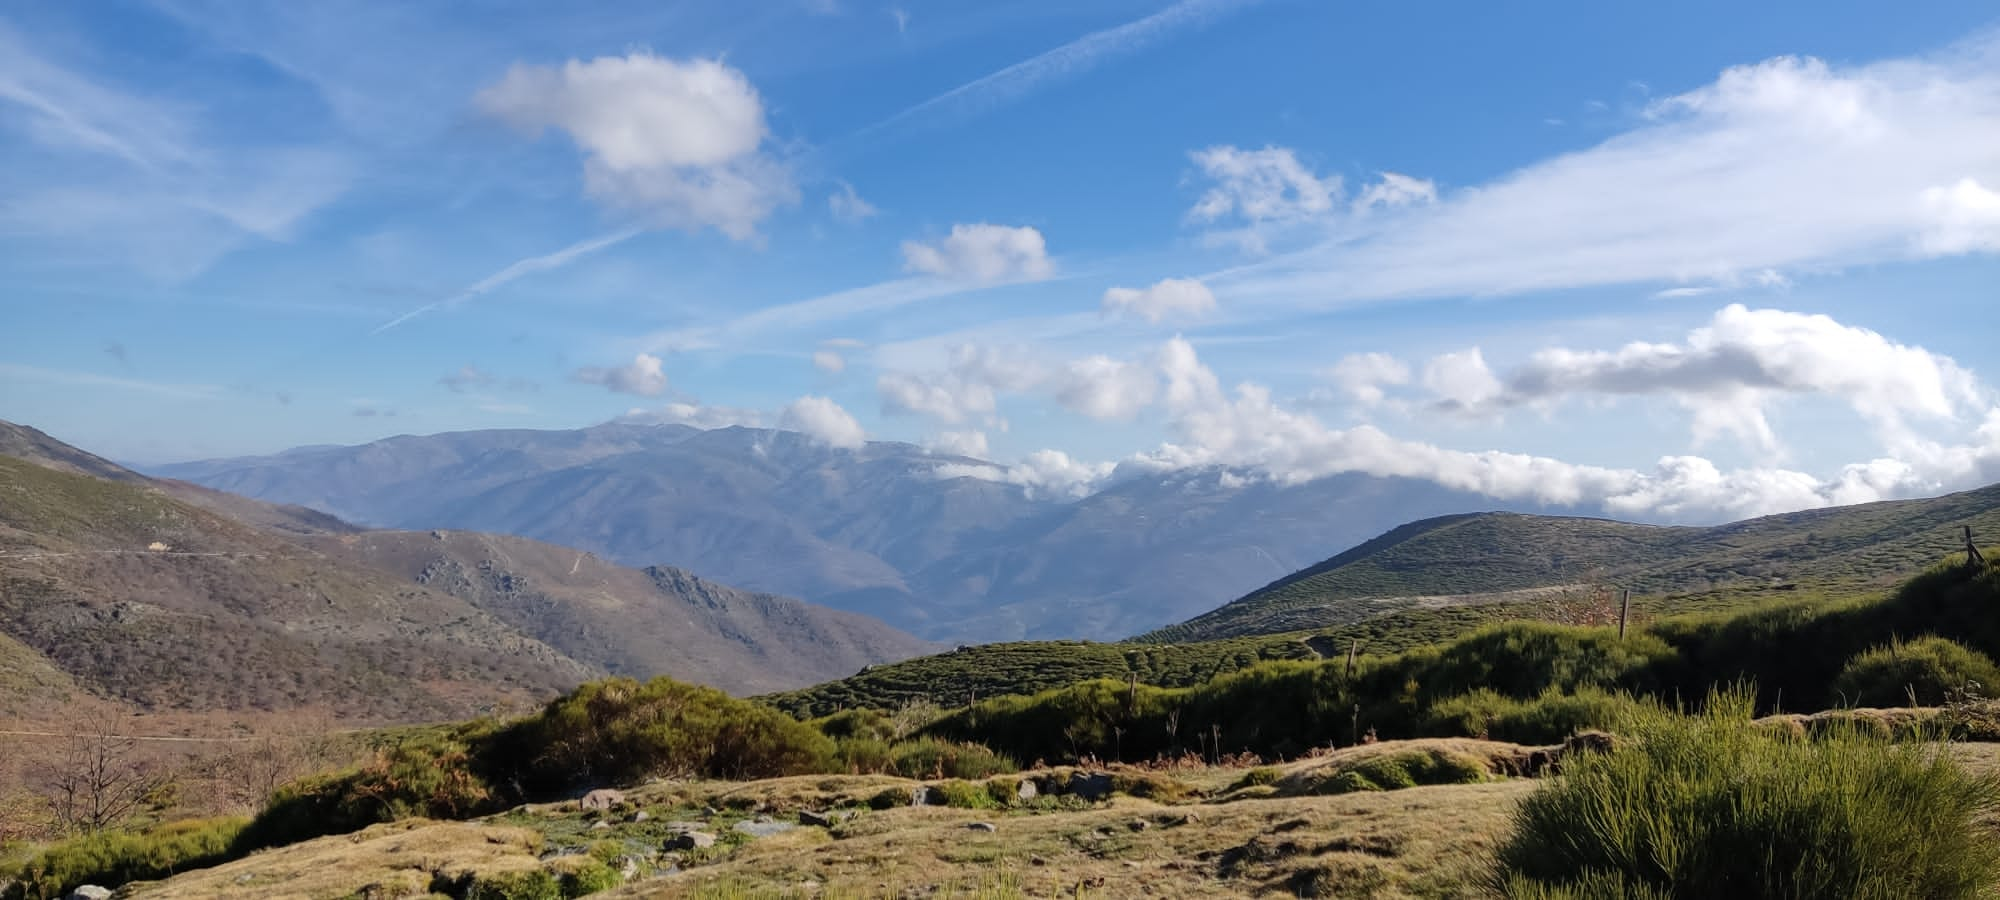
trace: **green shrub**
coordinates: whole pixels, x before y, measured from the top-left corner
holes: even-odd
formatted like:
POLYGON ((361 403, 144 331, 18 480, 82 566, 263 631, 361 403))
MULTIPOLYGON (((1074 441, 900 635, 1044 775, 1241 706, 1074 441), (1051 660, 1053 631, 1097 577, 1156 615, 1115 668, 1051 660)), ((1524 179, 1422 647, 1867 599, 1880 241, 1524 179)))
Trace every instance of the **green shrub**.
POLYGON ((554 790, 599 780, 630 781, 661 775, 693 775, 737 779, 752 779, 830 771, 835 753, 834 742, 818 730, 769 707, 733 698, 718 690, 659 677, 643 684, 628 678, 611 678, 583 685, 570 694, 551 702, 539 715, 518 724, 497 742, 496 756, 528 761, 526 779, 535 789, 554 790))
POLYGON ((1485 689, 1440 700, 1431 706, 1423 730, 1430 735, 1477 737, 1530 745, 1559 743, 1572 734, 1586 730, 1620 731, 1646 710, 1646 705, 1624 694, 1587 686, 1568 694, 1553 686, 1531 700, 1514 699, 1485 689))
POLYGON ((1281 771, 1274 767, 1262 766, 1251 769, 1230 786, 1229 790, 1236 790, 1249 787, 1275 784, 1281 776, 1281 771))
POLYGON ((546 866, 555 877, 562 897, 570 900, 618 887, 623 881, 622 875, 605 860, 599 860, 594 854, 558 857, 549 861, 546 866))
POLYGON ((944 806, 956 808, 975 809, 993 809, 1001 806, 982 784, 957 779, 953 779, 930 786, 933 794, 944 806))
POLYGON ((0 897, 9 900, 62 896, 85 883, 114 888, 129 882, 167 877, 182 871, 212 866, 234 857, 232 849, 247 820, 233 817, 172 822, 139 832, 103 832, 62 841, 17 864, 11 872, 0 871, 0 897))
POLYGON ((1013 760, 979 744, 945 741, 928 738, 920 738, 891 746, 888 773, 915 779, 952 778, 976 780, 1017 771, 1018 767, 1013 760))
POLYGON ((340 774, 315 776, 281 787, 241 836, 244 850, 284 845, 316 837, 353 831, 373 824, 411 817, 458 819, 495 811, 506 803, 476 770, 479 765, 465 732, 439 735, 423 734, 377 751, 376 758, 357 769, 340 774))
POLYGON ((465 895, 465 900, 564 900, 565 896, 560 881, 554 873, 543 869, 477 875, 465 895))
POLYGON ((1925 637, 1906 642, 1898 641, 1873 648, 1851 658, 1834 681, 1833 689, 1855 707, 1897 707, 1911 705, 1912 696, 1918 706, 1938 706, 1970 689, 1975 692, 2000 689, 2000 670, 1989 657, 1950 640, 1937 637, 1925 637))
POLYGON ((1363 791, 1397 790, 1419 786, 1482 783, 1490 777, 1486 767, 1479 759, 1462 753, 1439 749, 1411 749, 1376 754, 1339 767, 1333 771, 1315 776, 1320 780, 1305 786, 1305 793, 1335 794, 1363 791))
POLYGON ((1499 852, 1505 890, 1517 897, 1601 896, 1718 897, 1968 898, 1988 895, 2000 874, 2000 844, 1978 821, 2000 810, 2000 781, 1957 767, 1939 743, 1894 745, 1856 731, 1811 742, 1775 739, 1750 723, 1754 692, 1742 689, 1711 695, 1700 716, 1658 716, 1636 728, 1636 738, 1607 753, 1582 755, 1566 762, 1564 773, 1529 797, 1516 814, 1513 832, 1499 852))
POLYGON ((874 740, 886 743, 895 741, 898 736, 896 724, 887 713, 872 709, 850 709, 814 720, 810 723, 827 736, 838 741, 861 738, 874 740))
POLYGON ((876 774, 894 771, 894 757, 892 745, 884 740, 872 737, 837 738, 835 749, 835 761, 838 768, 852 774, 876 774))

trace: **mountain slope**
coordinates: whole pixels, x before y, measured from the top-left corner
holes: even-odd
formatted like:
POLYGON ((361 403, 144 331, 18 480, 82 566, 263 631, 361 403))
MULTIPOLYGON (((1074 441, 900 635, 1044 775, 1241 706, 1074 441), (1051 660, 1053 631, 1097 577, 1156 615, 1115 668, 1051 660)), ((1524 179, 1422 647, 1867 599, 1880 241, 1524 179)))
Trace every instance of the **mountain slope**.
POLYGON ((1641 525, 1598 519, 1494 513, 1442 517, 1413 522, 1246 595, 1214 611, 1146 636, 1150 640, 1193 641, 1332 626, 1418 603, 1475 603, 1501 599, 1503 593, 1565 590, 1588 586, 1655 594, 1703 592, 1738 584, 1785 582, 1827 587, 1854 587, 1886 583, 1918 569, 1962 544, 1961 528, 1970 525, 1977 536, 2000 534, 2000 485, 1940 497, 1820 509, 1703 528, 1641 525))
POLYGON ((404 719, 460 713, 486 703, 539 697, 608 671, 639 676, 665 673, 743 693, 811 684, 935 647, 867 618, 707 582, 678 571, 624 569, 572 550, 515 538, 473 534, 367 532, 311 510, 283 508, 185 483, 149 480, 21 426, 0 422, 0 446, 33 454, 29 459, 0 456, 0 651, 0 695, 18 685, 40 698, 63 686, 25 662, 19 644, 85 687, 144 707, 197 709, 328 705, 345 714, 404 719))
POLYGON ((1401 521, 1492 507, 1494 501, 1415 480, 1348 475, 1282 486, 1214 470, 1133 475, 1080 501, 1033 495, 1017 486, 971 477, 941 477, 941 466, 978 467, 978 460, 936 455, 907 444, 876 442, 854 451, 828 449, 796 433, 744 428, 714 430, 611 424, 575 431, 495 431, 395 437, 356 447, 308 448, 271 456, 164 466, 159 473, 270 501, 303 504, 357 521, 403 529, 458 529, 510 534, 586 549, 623 565, 672 565, 751 590, 791 595, 876 617, 926 637, 964 641, 1122 637, 1191 616, 1401 521))
POLYGON ((310 539, 303 543, 330 556, 383 570, 461 599, 574 658, 589 661, 611 673, 644 678, 659 674, 724 686, 737 693, 777 690, 846 675, 863 666, 933 652, 937 647, 868 618, 772 595, 745 592, 669 568, 630 569, 611 564, 592 554, 521 538, 466 532, 367 532, 310 539))

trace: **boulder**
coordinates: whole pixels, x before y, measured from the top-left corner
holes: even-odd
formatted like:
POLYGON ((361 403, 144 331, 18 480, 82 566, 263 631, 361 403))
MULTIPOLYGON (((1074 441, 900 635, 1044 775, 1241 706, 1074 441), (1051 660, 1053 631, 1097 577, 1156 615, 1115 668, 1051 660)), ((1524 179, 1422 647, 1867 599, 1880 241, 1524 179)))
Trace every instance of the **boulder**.
POLYGON ((805 810, 798 813, 798 821, 800 825, 810 827, 831 828, 851 818, 852 813, 837 811, 820 812, 805 810))
POLYGON ((1040 793, 1038 785, 1033 779, 1023 778, 1019 783, 1016 790, 1017 800, 1022 801, 1034 800, 1040 793))
POLYGON ((585 794, 577 801, 579 809, 588 810, 607 811, 626 803, 626 796, 620 791, 613 789, 596 789, 585 794))
POLYGON ((1072 773, 1066 787, 1066 792, 1083 800, 1093 802, 1109 798, 1113 789, 1113 779, 1109 773, 1099 772, 1091 773, 1077 772, 1072 773))
POLYGON ((112 897, 114 892, 110 889, 95 885, 83 885, 74 889, 66 896, 66 900, 107 900, 112 897))
POLYGON ((712 848, 717 843, 717 837, 713 834, 700 831, 687 831, 670 839, 664 845, 666 850, 680 851, 712 848))
POLYGON ((966 828, 973 831, 988 833, 996 832, 997 828, 994 824, 986 822, 975 822, 967 824, 966 828))
POLYGON ((777 822, 766 818, 737 822, 733 827, 735 831, 757 838, 769 837, 795 829, 797 825, 787 822, 777 822))

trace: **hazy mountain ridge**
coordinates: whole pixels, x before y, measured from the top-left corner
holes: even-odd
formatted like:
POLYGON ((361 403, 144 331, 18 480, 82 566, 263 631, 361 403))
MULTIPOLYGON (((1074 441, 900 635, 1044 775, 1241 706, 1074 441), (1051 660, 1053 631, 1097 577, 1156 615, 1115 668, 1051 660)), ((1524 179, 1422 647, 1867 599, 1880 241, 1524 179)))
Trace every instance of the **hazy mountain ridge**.
POLYGON ((968 641, 1032 638, 1120 638, 1190 617, 1402 522, 1431 515, 1498 508, 1533 509, 1414 480, 1346 474, 1295 485, 1229 477, 1222 469, 1131 474, 1081 500, 1033 495, 1019 486, 967 477, 939 477, 942 464, 978 462, 899 443, 874 441, 855 451, 829 449, 797 433, 737 427, 710 430, 612 423, 574 431, 495 431, 395 437, 365 445, 156 467, 155 472, 270 501, 303 504, 376 525, 409 529, 450 528, 512 534, 590 550, 625 565, 673 565, 744 589, 790 595, 875 616, 923 636, 968 641))
MULTIPOLYGON (((368 532, 310 510, 279 507, 185 483, 148 479, 22 426, 0 423, 0 447, 26 456, 0 456, 0 646, 10 660, 30 651, 83 687, 147 708, 269 708, 323 704, 349 715, 383 719, 459 715, 488 702, 540 697, 600 674, 670 675, 743 693, 802 686, 935 647, 861 616, 714 584, 677 571, 621 568, 585 553, 518 538, 478 534, 368 532)), ((26 665, 8 665, 18 675, 0 679, 0 702, 56 701, 70 688, 26 665)))

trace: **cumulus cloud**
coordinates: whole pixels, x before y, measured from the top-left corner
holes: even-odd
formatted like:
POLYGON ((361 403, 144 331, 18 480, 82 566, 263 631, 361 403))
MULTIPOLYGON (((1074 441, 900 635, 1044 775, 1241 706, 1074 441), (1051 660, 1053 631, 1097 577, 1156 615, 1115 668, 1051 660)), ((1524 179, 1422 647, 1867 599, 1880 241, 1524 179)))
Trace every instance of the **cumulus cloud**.
POLYGON ((1396 438, 1370 425, 1338 430, 1274 403, 1267 388, 1247 382, 1227 391, 1186 341, 1176 338, 1163 347, 1157 359, 1167 383, 1165 401, 1176 440, 1127 461, 1137 467, 1159 470, 1228 465, 1280 482, 1295 483, 1347 472, 1425 479, 1448 487, 1505 499, 1528 499, 1558 505, 1597 505, 1614 514, 1671 520, 1709 521, 1927 493, 1977 484, 2000 475, 2000 408, 1992 411, 1967 445, 1910 444, 1896 450, 1898 457, 1848 465, 1830 479, 1771 467, 1724 471, 1699 456, 1665 457, 1650 471, 1579 465, 1550 458, 1494 451, 1464 452, 1396 438))
POLYGON ((576 370, 572 377, 576 382, 598 385, 614 392, 656 397, 665 392, 668 386, 668 377, 663 373, 661 357, 639 352, 631 363, 614 367, 587 367, 576 370))
POLYGON ((843 181, 839 183, 839 188, 828 195, 829 211, 836 220, 846 224, 858 224, 879 214, 879 209, 861 198, 853 186, 843 181))
POLYGON ((1441 406, 1456 411, 1478 411, 1491 400, 1501 395, 1504 388, 1488 366, 1479 348, 1475 347, 1467 350, 1439 355, 1426 363, 1422 375, 1422 385, 1438 396, 1441 406))
POLYGON ((885 414, 916 414, 952 425, 975 420, 997 422, 998 399, 1001 395, 1034 393, 1049 396, 1066 409, 1094 419, 1129 419, 1155 400, 1159 378, 1152 366, 1099 355, 1066 361, 1049 361, 1021 351, 967 344, 955 349, 946 368, 935 372, 888 372, 877 380, 885 414))
POLYGON ((1412 371, 1400 360, 1385 353, 1371 352, 1347 355, 1322 373, 1337 386, 1339 390, 1351 400, 1364 406, 1376 406, 1384 401, 1387 387, 1409 384, 1412 371))
POLYGON ((842 449, 860 449, 866 442, 866 432, 856 419, 834 401, 824 396, 808 395, 796 399, 784 409, 779 418, 779 428, 802 433, 827 446, 842 449))
POLYGON ((1024 354, 1011 350, 967 344, 954 349, 945 370, 919 373, 889 372, 877 379, 885 414, 915 414, 950 424, 956 424, 980 417, 992 418, 996 412, 998 393, 1025 391, 1045 379, 1044 365, 1024 354))
POLYGON ((1141 363, 1117 360, 1099 355, 1069 362, 1053 377, 1050 387, 1057 402, 1067 409, 1097 420, 1129 420, 1154 401, 1159 388, 1159 376, 1152 366, 1141 363))
POLYGON ((723 406, 710 406, 688 401, 673 401, 658 407, 648 408, 634 408, 614 421, 624 424, 653 425, 683 425, 705 430, 735 426, 762 427, 763 414, 755 410, 723 406))
POLYGON ((1191 152, 1190 156, 1203 175, 1213 183, 1188 213, 1190 220, 1200 223, 1214 223, 1233 218, 1249 223, 1295 220, 1330 211, 1343 190, 1340 176, 1319 177, 1288 148, 1268 146, 1259 150, 1246 150, 1231 146, 1217 146, 1191 152))
POLYGON ((990 453, 987 435, 981 430, 949 430, 938 433, 924 442, 924 446, 933 453, 982 459, 986 458, 990 453))
POLYGON ((1003 466, 989 463, 940 465, 933 474, 941 478, 967 477, 1021 486, 1033 495, 1075 498, 1086 496, 1098 489, 1115 472, 1115 464, 1086 462, 1073 459, 1062 451, 1045 449, 1031 453, 1015 464, 1003 466))
POLYGON ((1216 303, 1214 295, 1200 280, 1168 278, 1143 289, 1116 287, 1108 289, 1103 296, 1102 306, 1105 313, 1140 317, 1155 323, 1170 317, 1193 317, 1212 311, 1216 303))
POLYGON ((1919 248, 1928 255, 1952 255, 1973 252, 2000 252, 2000 192, 1989 189, 1973 178, 1965 178, 1950 186, 1928 188, 1923 194, 1923 205, 1933 217, 1933 225, 1919 237, 1919 248))
POLYGON ((1570 397, 1658 395, 1674 398, 1691 411, 1697 442, 1728 434, 1761 451, 1776 452, 1780 447, 1764 411, 1776 396, 1819 395, 1842 400, 1888 438, 1902 439, 1909 418, 1943 422, 1987 403, 1987 392, 1975 375, 1947 357, 1895 342, 1872 330, 1846 325, 1826 316, 1731 304, 1677 343, 1630 343, 1611 351, 1552 348, 1539 351, 1506 375, 1504 387, 1490 375, 1465 377, 1477 386, 1454 385, 1456 392, 1437 391, 1454 408, 1476 411, 1559 402, 1570 397))
POLYGON ((954 224, 949 235, 935 242, 905 241, 902 246, 906 270, 960 280, 991 283, 1005 281, 1046 279, 1054 273, 1054 264, 1048 257, 1043 235, 1034 227, 979 224, 954 224))
POLYGON ((693 229, 710 226, 737 240, 754 237, 757 225, 779 205, 797 201, 797 191, 784 164, 761 148, 769 134, 761 97, 741 72, 715 59, 675 60, 638 51, 624 56, 569 61, 561 67, 515 64, 501 80, 480 92, 475 101, 482 111, 532 135, 552 126, 565 131, 585 154, 584 175, 587 192, 604 204, 641 214, 656 226, 693 229))
POLYGON ((838 374, 844 371, 847 365, 846 360, 840 353, 830 349, 822 349, 812 353, 811 360, 815 368, 822 372, 829 374, 838 374))
MULTIPOLYGON (((1465 190, 1442 192, 1435 203, 1357 222, 1272 258, 1210 279, 1211 285, 1235 298, 1285 298, 1309 307, 1420 297, 1492 295, 1650 281, 1689 284, 1951 254, 1994 251, 1992 198, 2000 168, 2000 78, 1993 77, 2000 35, 1992 33, 1934 56, 1847 67, 1791 56, 1728 69, 1709 85, 1656 102, 1636 126, 1597 145, 1552 157, 1465 190)), ((1226 193, 1197 209, 1236 209, 1226 193)))

